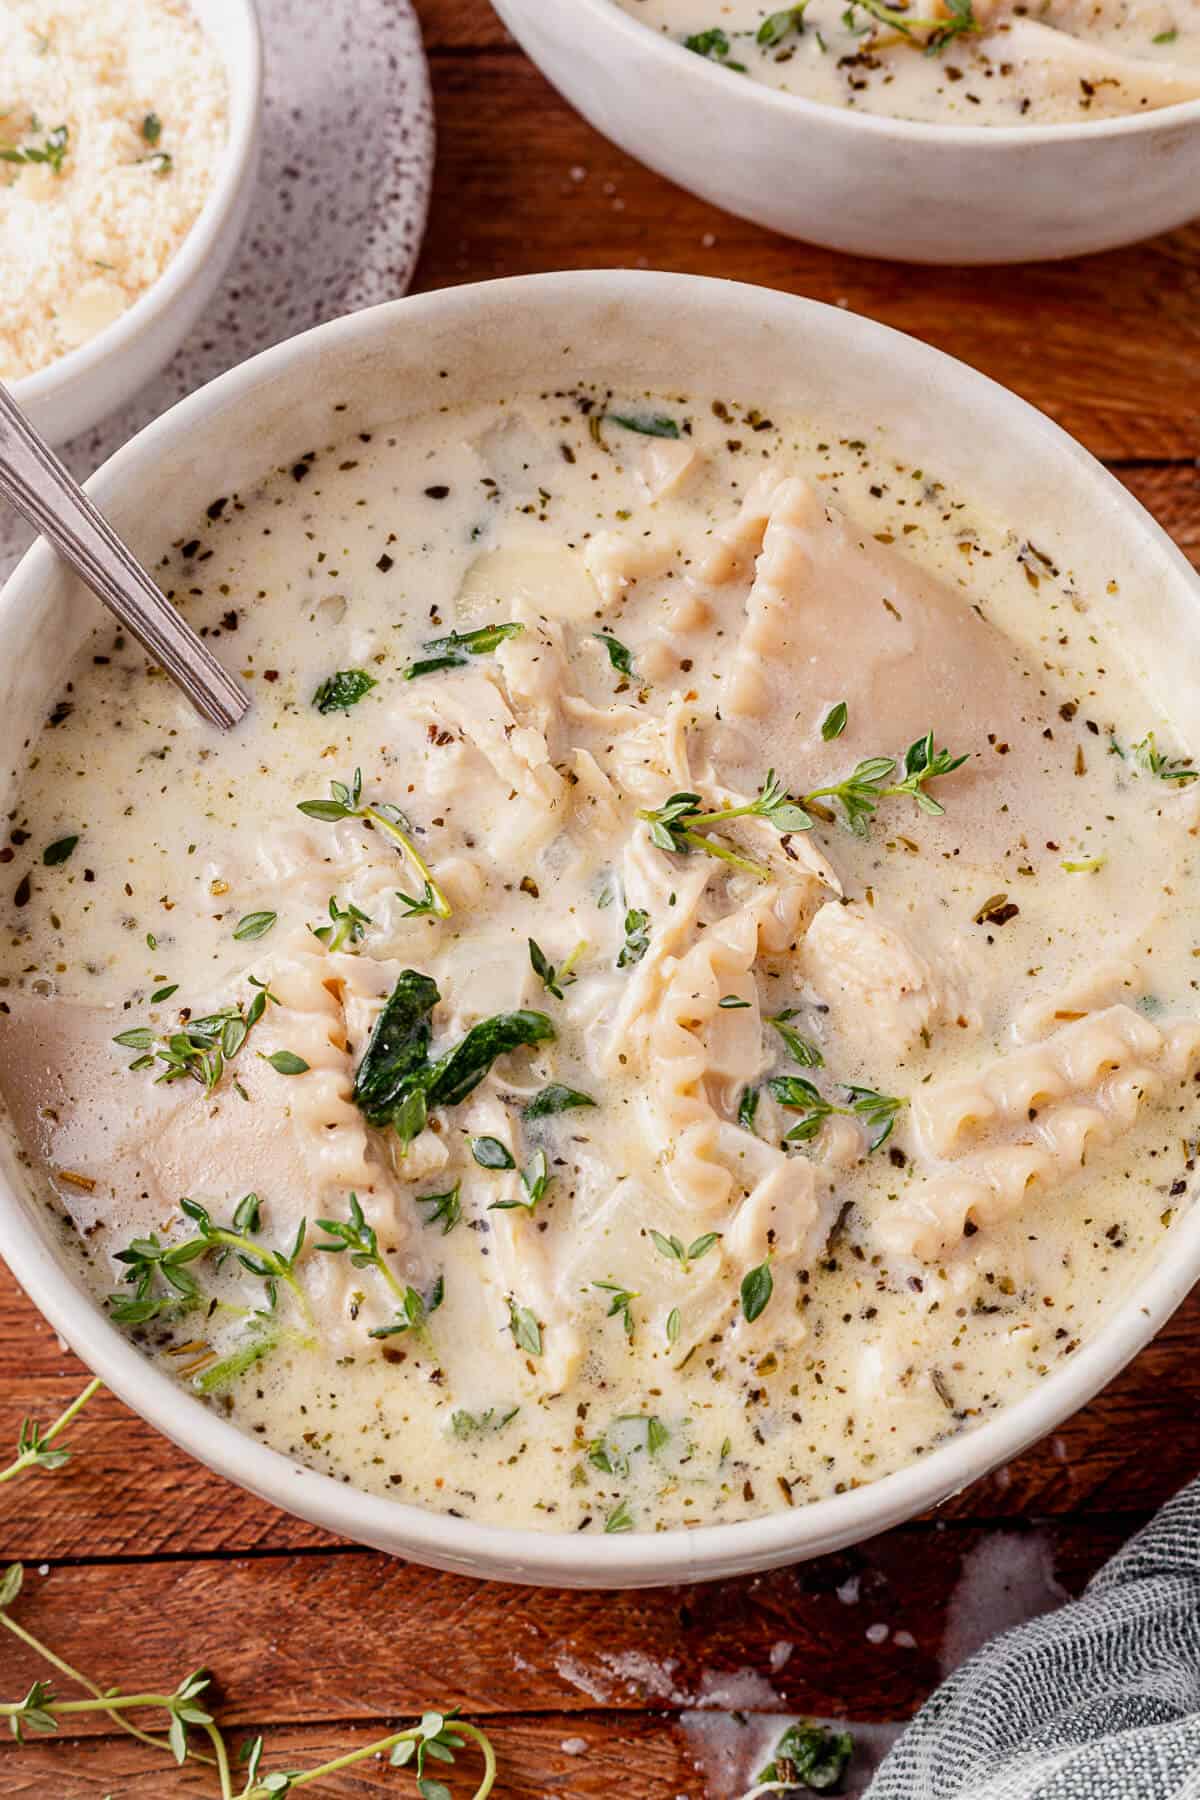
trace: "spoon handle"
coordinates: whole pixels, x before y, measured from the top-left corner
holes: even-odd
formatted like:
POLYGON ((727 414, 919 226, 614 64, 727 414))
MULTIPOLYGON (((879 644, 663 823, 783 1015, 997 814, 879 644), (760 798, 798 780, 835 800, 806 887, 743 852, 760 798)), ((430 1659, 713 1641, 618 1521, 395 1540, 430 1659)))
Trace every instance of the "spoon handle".
POLYGON ((235 725, 250 707, 244 687, 223 668, 184 619, 179 615, 0 383, 0 494, 46 538, 180 688, 205 720, 223 729, 235 725))

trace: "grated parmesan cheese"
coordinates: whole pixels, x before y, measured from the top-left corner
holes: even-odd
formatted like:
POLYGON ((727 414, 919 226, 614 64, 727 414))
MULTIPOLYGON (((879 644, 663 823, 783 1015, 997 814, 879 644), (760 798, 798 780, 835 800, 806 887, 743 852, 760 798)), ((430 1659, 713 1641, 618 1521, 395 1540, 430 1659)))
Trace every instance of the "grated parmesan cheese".
POLYGON ((0 161, 0 377, 10 380, 41 369, 112 323, 163 274, 205 204, 226 140, 226 81, 219 57, 183 0, 0 0, 0 150, 37 151, 64 125, 68 133, 59 171, 50 162, 0 161))

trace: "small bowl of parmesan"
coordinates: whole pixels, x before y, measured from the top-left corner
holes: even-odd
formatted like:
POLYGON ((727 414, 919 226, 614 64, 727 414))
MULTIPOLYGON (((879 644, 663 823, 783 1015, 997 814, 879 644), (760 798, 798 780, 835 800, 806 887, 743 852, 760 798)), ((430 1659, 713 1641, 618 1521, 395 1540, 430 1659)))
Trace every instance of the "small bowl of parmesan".
POLYGON ((163 368, 200 317, 227 268, 248 211, 257 163, 261 98, 261 46, 254 0, 0 0, 0 376, 44 435, 59 444, 94 426, 163 368))

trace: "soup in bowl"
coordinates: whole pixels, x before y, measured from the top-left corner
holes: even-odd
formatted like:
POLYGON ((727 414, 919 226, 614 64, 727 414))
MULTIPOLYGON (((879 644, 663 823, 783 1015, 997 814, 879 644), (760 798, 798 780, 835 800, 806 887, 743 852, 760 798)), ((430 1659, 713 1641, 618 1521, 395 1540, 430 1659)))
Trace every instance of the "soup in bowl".
POLYGON ((1118 1368, 1187 1291, 1200 1253, 1190 1194, 1200 1048, 1194 931, 1177 902, 1197 858, 1200 785, 1185 733, 1200 662, 1194 575, 1140 508, 1088 457, 1032 409, 937 353, 840 311, 732 285, 653 275, 563 275, 454 291, 359 314, 266 353, 174 409, 102 470, 93 489, 189 618, 253 692, 251 716, 227 737, 207 727, 39 547, 5 596, 10 827, 0 1080, 11 1117, 2 1247, 36 1301, 113 1388, 195 1453, 276 1502, 381 1547, 476 1573, 601 1585, 721 1574, 812 1554, 910 1516, 1050 1428, 1118 1368))

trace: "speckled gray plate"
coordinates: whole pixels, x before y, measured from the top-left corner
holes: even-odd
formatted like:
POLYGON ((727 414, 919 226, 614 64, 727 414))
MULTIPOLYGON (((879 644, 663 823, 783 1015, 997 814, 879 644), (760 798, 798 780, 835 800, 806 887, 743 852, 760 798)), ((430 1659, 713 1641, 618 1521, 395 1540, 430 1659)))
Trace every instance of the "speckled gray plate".
MULTIPOLYGON (((83 478, 142 426, 186 394, 257 351, 331 317, 404 294, 412 277, 428 208, 434 149, 432 101, 419 28, 410 0, 259 0, 266 65, 261 172, 244 240, 206 316, 165 371, 120 412, 66 448, 63 459, 83 478)), ((0 514, 0 582, 6 578, 33 535, 7 509, 0 514)))

